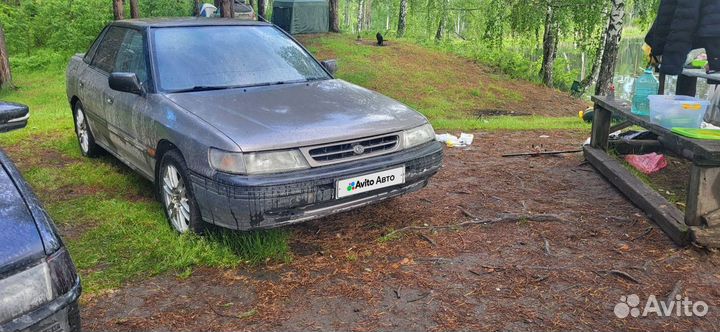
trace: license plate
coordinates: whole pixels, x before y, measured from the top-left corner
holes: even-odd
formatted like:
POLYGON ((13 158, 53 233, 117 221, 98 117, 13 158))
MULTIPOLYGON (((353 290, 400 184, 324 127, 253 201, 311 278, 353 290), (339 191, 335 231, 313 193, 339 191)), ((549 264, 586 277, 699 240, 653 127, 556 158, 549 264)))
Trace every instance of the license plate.
POLYGON ((353 195, 371 191, 391 186, 405 183, 405 166, 401 167, 360 176, 338 180, 336 184, 336 198, 341 198, 353 195))

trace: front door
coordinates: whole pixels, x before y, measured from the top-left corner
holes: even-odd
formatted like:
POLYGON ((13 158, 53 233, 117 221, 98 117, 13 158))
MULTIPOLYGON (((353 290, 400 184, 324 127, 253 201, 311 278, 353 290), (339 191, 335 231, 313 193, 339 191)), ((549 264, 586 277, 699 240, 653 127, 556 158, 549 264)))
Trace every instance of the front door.
MULTIPOLYGON (((110 134, 114 142, 120 157, 146 175, 151 176, 153 167, 150 163, 151 158, 148 157, 148 148, 139 135, 142 127, 148 123, 146 115, 148 111, 148 102, 146 96, 107 89, 106 94, 106 112, 110 134)), ((147 86, 149 80, 144 37, 140 31, 132 29, 127 30, 115 61, 113 72, 124 72, 135 73, 142 85, 147 86)))

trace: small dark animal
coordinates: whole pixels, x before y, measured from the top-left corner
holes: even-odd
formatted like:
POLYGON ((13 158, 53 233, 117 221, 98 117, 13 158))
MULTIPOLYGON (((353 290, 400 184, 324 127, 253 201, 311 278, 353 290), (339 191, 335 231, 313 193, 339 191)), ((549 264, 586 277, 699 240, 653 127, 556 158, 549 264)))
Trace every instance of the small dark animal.
POLYGON ((381 33, 379 31, 376 35, 377 43, 378 46, 384 46, 384 39, 381 33))

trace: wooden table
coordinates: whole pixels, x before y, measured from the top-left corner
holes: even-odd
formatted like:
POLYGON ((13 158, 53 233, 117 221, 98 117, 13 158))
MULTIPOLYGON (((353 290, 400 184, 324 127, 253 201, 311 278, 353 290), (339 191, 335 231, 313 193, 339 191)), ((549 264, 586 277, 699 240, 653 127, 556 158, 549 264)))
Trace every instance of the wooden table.
POLYGON ((595 105, 595 112, 592 129, 591 144, 584 147, 584 153, 587 160, 592 165, 643 211, 679 245, 684 245, 694 240, 711 246, 715 240, 720 244, 720 223, 715 236, 715 231, 708 233, 707 220, 712 220, 720 210, 720 141, 698 140, 680 136, 663 127, 650 123, 649 118, 632 114, 630 110, 630 103, 623 100, 601 96, 591 97, 595 105), (608 154, 609 134, 615 131, 633 125, 640 126, 658 135, 658 143, 664 150, 692 161, 692 166, 688 181, 686 210, 684 214, 675 206, 632 174, 618 159, 608 154), (611 127, 611 119, 613 114, 621 116, 626 121, 611 127))

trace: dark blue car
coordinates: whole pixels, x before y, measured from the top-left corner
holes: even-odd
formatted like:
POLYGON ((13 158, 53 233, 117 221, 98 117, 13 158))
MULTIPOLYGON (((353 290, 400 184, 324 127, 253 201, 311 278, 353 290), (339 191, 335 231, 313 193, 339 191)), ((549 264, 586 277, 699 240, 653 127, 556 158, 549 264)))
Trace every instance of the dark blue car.
MULTIPOLYGON (((52 221, 11 160, 0 149, 0 332, 9 331, 80 331, 80 319, 78 301, 81 291, 80 281, 73 263, 52 221)), ((0 133, 24 127, 29 117, 28 108, 23 105, 0 102, 0 133)))

